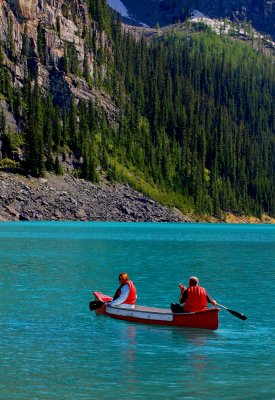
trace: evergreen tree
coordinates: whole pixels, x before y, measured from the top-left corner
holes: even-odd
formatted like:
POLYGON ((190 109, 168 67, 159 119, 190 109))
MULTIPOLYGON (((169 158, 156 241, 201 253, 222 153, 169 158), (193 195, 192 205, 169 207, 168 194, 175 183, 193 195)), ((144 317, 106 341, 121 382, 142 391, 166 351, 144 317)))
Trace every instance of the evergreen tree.
POLYGON ((34 88, 32 89, 29 81, 28 106, 28 117, 26 129, 25 142, 26 140, 27 167, 31 174, 36 177, 43 175, 45 170, 44 150, 43 139, 43 123, 42 100, 41 95, 37 80, 36 80, 34 88))
POLYGON ((41 22, 39 22, 37 28, 37 45, 40 61, 43 65, 46 61, 47 53, 46 45, 45 30, 41 22))

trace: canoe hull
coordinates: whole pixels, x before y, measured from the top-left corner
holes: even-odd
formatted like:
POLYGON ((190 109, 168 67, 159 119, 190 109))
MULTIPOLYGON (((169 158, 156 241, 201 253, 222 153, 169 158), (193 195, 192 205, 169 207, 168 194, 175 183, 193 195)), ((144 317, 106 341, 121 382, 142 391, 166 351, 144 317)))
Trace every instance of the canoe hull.
MULTIPOLYGON (((95 311, 97 315, 105 315, 117 319, 137 323, 160 325, 167 326, 184 327, 204 329, 214 330, 218 329, 218 316, 219 308, 212 308, 194 313, 173 313, 168 309, 149 307, 135 305, 134 308, 126 308, 122 306, 113 307, 104 304, 104 305, 95 311)), ((105 302, 111 301, 112 298, 98 292, 94 292, 95 299, 105 302)))

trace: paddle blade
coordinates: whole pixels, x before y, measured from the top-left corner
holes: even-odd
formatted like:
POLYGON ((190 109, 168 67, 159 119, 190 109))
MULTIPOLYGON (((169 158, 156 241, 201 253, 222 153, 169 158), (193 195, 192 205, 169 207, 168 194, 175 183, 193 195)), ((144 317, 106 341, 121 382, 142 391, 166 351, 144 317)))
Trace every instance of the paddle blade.
POLYGON ((105 304, 105 303, 99 300, 97 301, 92 301, 89 303, 89 307, 90 311, 93 311, 99 308, 103 305, 105 304))
POLYGON ((222 308, 226 310, 236 317, 243 320, 246 320, 247 318, 246 316, 242 314, 235 311, 231 310, 224 306, 216 302, 216 305, 221 307, 222 308))
POLYGON ((232 310, 228 309, 226 310, 228 311, 233 315, 238 318, 242 320, 246 320, 247 318, 246 316, 242 314, 232 310))

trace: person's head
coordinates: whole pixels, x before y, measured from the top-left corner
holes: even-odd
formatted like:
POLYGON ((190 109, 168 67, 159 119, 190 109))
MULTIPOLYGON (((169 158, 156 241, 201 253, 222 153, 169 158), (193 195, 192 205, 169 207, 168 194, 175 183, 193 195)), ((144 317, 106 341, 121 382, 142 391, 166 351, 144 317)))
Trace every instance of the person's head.
POLYGON ((190 288, 192 286, 197 286, 199 283, 199 279, 195 276, 191 276, 189 279, 189 284, 190 288))
POLYGON ((124 272, 120 274, 119 277, 119 282, 122 284, 126 283, 129 279, 128 274, 124 272))

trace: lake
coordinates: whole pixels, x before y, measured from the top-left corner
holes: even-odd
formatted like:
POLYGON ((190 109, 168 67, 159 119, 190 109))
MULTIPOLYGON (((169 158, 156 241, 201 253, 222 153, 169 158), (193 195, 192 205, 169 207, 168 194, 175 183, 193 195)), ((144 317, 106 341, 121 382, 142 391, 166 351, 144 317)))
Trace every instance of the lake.
POLYGON ((274 363, 274 315, 275 226, 269 225, 184 224, 162 223, 18 222, 10 223, 1 222, 0 227, 0 398, 4 400, 15 399, 25 400, 140 399, 237 399, 270 400, 275 398, 274 363), (118 273, 127 272, 138 290, 138 304, 168 308, 171 302, 179 300, 178 282, 187 284, 189 275, 198 275, 201 283, 215 300, 229 308, 247 315, 248 319, 244 322, 221 308, 219 330, 211 331, 135 324, 95 315, 88 307, 95 289, 112 296, 118 285, 118 273))

